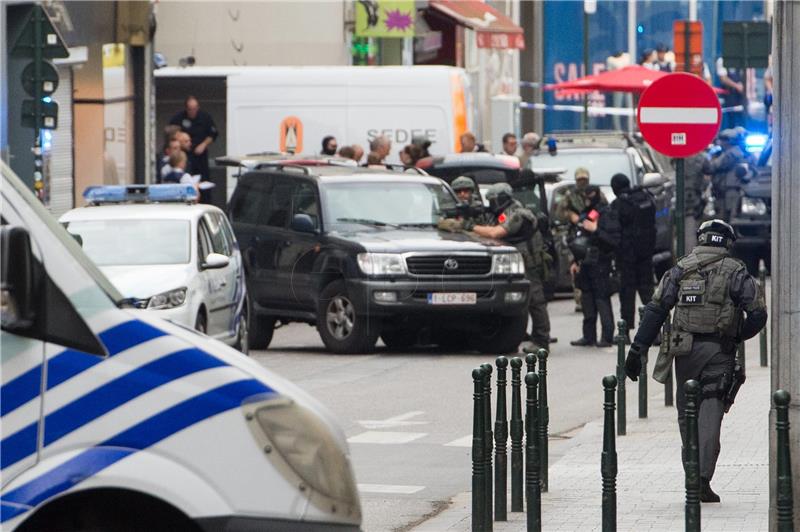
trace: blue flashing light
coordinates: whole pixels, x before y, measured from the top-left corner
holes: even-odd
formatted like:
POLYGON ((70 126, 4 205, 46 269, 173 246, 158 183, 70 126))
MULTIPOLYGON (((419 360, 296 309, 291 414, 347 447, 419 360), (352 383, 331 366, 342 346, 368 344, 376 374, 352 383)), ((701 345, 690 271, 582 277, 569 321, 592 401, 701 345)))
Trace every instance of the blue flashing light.
POLYGON ((768 140, 768 135, 764 134, 748 134, 745 138, 745 148, 749 151, 762 151, 768 140))
POLYGON ((642 34, 644 33, 644 27, 642 24, 638 24, 637 27, 637 33, 642 34))
POLYGON ((52 98, 48 96, 46 96, 42 98, 42 101, 45 103, 50 103, 52 102, 52 98))
POLYGON ((119 203, 129 202, 134 203, 169 202, 179 202, 184 203, 197 202, 198 194, 194 186, 190 184, 160 184, 158 185, 131 185, 91 186, 86 188, 83 195, 86 202, 90 204, 119 203))

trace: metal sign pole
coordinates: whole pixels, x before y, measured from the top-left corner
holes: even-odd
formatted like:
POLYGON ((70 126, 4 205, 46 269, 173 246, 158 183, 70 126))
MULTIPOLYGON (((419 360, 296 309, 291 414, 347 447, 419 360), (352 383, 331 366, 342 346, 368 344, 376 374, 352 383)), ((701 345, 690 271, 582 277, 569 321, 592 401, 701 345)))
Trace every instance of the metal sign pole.
POLYGON ((37 196, 43 202, 45 198, 41 138, 42 116, 42 63, 43 59, 42 40, 42 13, 40 9, 34 9, 33 14, 33 22, 34 40, 33 44, 34 64, 34 78, 33 82, 34 90, 34 147, 33 151, 34 155, 34 189, 37 196))
POLYGON ((675 229, 677 234, 676 243, 676 259, 685 255, 685 198, 684 194, 685 184, 685 158, 676 158, 676 210, 675 229))

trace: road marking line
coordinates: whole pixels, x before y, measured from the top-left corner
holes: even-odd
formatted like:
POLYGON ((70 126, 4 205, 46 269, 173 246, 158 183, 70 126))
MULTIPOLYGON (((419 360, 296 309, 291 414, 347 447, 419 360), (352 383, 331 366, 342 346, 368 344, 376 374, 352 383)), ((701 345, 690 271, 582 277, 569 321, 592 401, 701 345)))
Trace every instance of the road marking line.
POLYGON ((367 431, 347 439, 348 443, 388 444, 387 445, 408 443, 423 437, 428 433, 398 432, 372 431, 367 431))
POLYGON ((361 420, 357 422, 367 429, 378 429, 399 427, 408 426, 428 424, 430 422, 420 421, 407 421, 411 418, 419 416, 424 414, 424 411, 412 411, 400 415, 388 418, 384 420, 361 420))
POLYGON ((642 107, 640 110, 640 123, 669 124, 716 124, 718 119, 718 112, 716 108, 693 108, 671 107, 642 107))
POLYGON ((358 490, 363 493, 397 494, 413 494, 423 490, 425 486, 401 485, 364 484, 358 484, 358 490))
POLYGON ((465 447, 467 448, 472 447, 473 437, 472 435, 468 435, 461 438, 452 441, 448 443, 444 444, 444 446, 459 447, 465 447))

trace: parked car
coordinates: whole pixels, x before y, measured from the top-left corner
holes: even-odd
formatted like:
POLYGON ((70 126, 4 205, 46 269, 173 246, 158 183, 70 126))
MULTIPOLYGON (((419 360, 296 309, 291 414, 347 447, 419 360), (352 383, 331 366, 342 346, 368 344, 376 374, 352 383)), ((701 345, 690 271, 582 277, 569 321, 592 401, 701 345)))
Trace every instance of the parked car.
POLYGON ((435 224, 443 213, 456 207, 456 196, 444 181, 417 171, 405 172, 336 166, 306 166, 281 163, 259 165, 242 173, 229 206, 229 216, 242 249, 251 304, 250 347, 267 348, 277 323, 297 321, 315 325, 328 350, 338 353, 370 352, 380 336, 388 347, 400 348, 426 341, 447 346, 462 346, 469 340, 482 351, 494 353, 515 352, 526 330, 529 282, 525 279, 523 259, 514 247, 466 234, 438 232, 435 224))
POLYGON ((767 270, 771 269, 771 187, 772 139, 770 138, 762 150, 755 167, 750 169, 750 182, 743 186, 739 207, 730 222, 737 234, 737 239, 733 248, 733 255, 741 259, 746 265, 750 274, 757 275, 759 267, 759 261, 763 260, 767 270))
MULTIPOLYGON (((643 186, 653 195, 656 205, 656 250, 653 261, 658 277, 672 265, 672 207, 674 192, 674 183, 653 157, 647 146, 624 133, 605 131, 598 132, 558 133, 548 136, 555 141, 555 150, 543 150, 529 158, 529 167, 535 171, 539 168, 559 167, 565 169, 560 180, 546 185, 552 224, 557 247, 566 245, 566 226, 555 217, 555 208, 569 188, 574 186, 574 172, 579 166, 589 169, 591 184, 599 186, 610 203, 615 198, 609 182, 615 173, 622 173, 630 178, 632 186, 643 186)), ((564 282, 567 278, 569 264, 558 263, 559 278, 564 282)))
POLYGON ((84 194, 88 206, 74 209, 61 216, 60 222, 81 244, 84 251, 127 299, 131 306, 196 330, 234 346, 244 353, 248 352, 248 308, 243 266, 238 244, 224 212, 212 205, 196 204, 197 194, 192 185, 163 185, 97 186, 88 188, 84 194))

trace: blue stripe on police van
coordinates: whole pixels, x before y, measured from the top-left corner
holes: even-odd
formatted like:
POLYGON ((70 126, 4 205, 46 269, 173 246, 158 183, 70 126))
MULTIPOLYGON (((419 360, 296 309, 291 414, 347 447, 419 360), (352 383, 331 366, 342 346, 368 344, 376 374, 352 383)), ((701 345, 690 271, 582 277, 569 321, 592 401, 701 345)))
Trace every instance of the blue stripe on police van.
POLYGON ((40 364, 17 377, 5 385, 0 388, 0 415, 3 416, 26 403, 31 399, 39 395, 41 384, 41 364, 40 364))
MULTIPOLYGON (((108 353, 112 356, 139 344, 166 334, 162 331, 138 320, 131 320, 112 327, 99 334, 100 339, 105 346, 108 353)), ((40 383, 33 381, 41 376, 41 364, 3 385, 0 389, 0 416, 3 416, 38 396, 40 392, 40 383)), ((93 366, 102 361, 102 357, 68 349, 51 358, 48 363, 47 382, 48 390, 93 366)))
MULTIPOLYGON (((226 365, 224 362, 196 348, 191 348, 170 354, 142 366, 84 395, 46 416, 44 426, 45 430, 44 445, 49 445, 66 435, 131 400, 162 385, 192 373, 226 365)), ((35 437, 32 444, 26 433, 30 430, 36 431, 37 423, 35 422, 18 432, 0 441, 0 468, 4 469, 36 451, 35 437)))
MULTIPOLYGON (((34 507, 48 499, 65 491, 94 474, 139 450, 147 448, 172 435, 213 416, 239 406, 248 397, 273 392, 258 380, 248 379, 227 384, 186 400, 127 429, 32 480, 2 496, 3 502, 34 507)), ((3 505, 0 514, 0 523, 26 512, 25 508, 3 505)))

